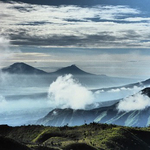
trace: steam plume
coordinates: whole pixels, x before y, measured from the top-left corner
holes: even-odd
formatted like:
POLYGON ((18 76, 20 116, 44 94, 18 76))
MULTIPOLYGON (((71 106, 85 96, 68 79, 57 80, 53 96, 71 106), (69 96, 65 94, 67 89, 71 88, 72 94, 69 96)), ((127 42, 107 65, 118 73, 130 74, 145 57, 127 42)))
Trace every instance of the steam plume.
POLYGON ((85 109, 86 105, 92 104, 94 100, 94 96, 93 96, 92 92, 89 91, 83 86, 75 80, 71 74, 69 74, 67 75, 58 77, 55 82, 53 82, 50 86, 48 96, 50 100, 50 103, 56 107, 63 108, 81 109, 85 109))

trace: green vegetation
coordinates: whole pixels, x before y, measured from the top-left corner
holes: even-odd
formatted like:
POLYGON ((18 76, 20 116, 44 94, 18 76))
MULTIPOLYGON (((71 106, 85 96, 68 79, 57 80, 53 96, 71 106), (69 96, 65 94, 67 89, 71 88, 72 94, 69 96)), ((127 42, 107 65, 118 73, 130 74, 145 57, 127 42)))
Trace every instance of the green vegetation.
POLYGON ((63 126, 65 127, 56 127, 36 126, 32 126, 10 127, 6 125, 0 126, 0 146, 5 150, 12 150, 6 147, 11 144, 11 147, 15 147, 15 150, 71 150, 69 149, 76 150, 84 150, 82 149, 91 150, 132 150, 134 149, 139 150, 143 149, 148 150, 150 149, 150 127, 144 128, 139 128, 125 127, 113 125, 102 124, 90 123, 92 124, 73 127, 63 126))

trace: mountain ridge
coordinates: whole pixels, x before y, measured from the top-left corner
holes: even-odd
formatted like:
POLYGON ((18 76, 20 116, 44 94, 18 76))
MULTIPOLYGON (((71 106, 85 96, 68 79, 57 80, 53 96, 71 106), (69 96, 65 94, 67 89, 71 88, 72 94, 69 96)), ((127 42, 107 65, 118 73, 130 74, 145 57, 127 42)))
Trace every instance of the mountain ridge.
POLYGON ((38 69, 27 64, 22 62, 18 62, 16 63, 15 63, 7 67, 0 69, 3 70, 1 71, 5 73, 16 74, 43 74, 58 75, 70 74, 77 75, 95 75, 84 71, 79 68, 74 64, 73 65, 61 68, 56 71, 52 72, 46 72, 42 70, 38 69))
MULTIPOLYGON (((62 126, 66 124, 71 125, 69 126, 82 125, 86 122, 87 123, 95 122, 98 123, 104 123, 120 125, 125 126, 131 126, 136 127, 134 126, 140 127, 144 127, 149 125, 149 119, 150 107, 146 107, 145 109, 138 110, 124 111, 120 111, 117 109, 118 105, 119 102, 116 102, 116 103, 110 106, 103 107, 90 110, 74 110, 69 108, 63 109, 55 109, 51 111, 44 117, 38 120, 37 123, 38 124, 57 126, 62 126)), ((150 88, 146 88, 141 91, 140 92, 140 93, 149 97, 150 99, 150 88)))

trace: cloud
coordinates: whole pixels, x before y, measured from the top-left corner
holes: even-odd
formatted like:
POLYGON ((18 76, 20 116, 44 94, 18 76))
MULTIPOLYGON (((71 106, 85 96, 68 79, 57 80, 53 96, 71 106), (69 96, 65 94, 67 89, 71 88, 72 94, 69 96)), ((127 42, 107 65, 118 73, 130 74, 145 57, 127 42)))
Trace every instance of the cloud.
POLYGON ((1 88, 0 93, 0 108, 1 106, 3 111, 4 109, 4 107, 8 105, 8 103, 5 99, 4 93, 4 89, 7 88, 9 89, 11 86, 14 79, 14 76, 11 76, 10 74, 2 72, 1 68, 4 66, 20 54, 21 54, 21 51, 16 48, 17 49, 11 49, 10 39, 7 37, 3 35, 0 35, 0 84, 1 88))
POLYGON ((9 49, 10 42, 9 39, 5 38, 4 36, 0 36, 0 64, 4 62, 3 61, 7 59, 12 56, 12 54, 9 49))
POLYGON ((150 20, 150 18, 148 16, 147 18, 141 17, 132 17, 123 19, 124 21, 137 22, 145 21, 149 22, 150 20))
POLYGON ((0 27, 2 30, 1 32, 5 33, 11 37, 11 43, 14 45, 32 45, 64 47, 68 46, 69 47, 127 47, 148 47, 150 44, 148 41, 143 42, 143 40, 146 40, 150 32, 149 26, 149 22, 145 22, 145 20, 149 21, 149 18, 141 17, 141 12, 137 9, 119 5, 115 6, 107 5, 109 6, 99 5, 88 7, 84 7, 72 5, 51 6, 45 5, 36 5, 23 3, 19 3, 15 2, 7 3, 0 2, 0 10, 1 22, 0 27), (136 32, 137 33, 131 36, 127 33, 130 31, 136 32), (139 22, 135 22, 134 20, 139 20, 139 22), (129 22, 133 20, 133 24, 129 22), (121 34, 123 30, 124 34, 121 34))
MULTIPOLYGON (((109 90, 108 91, 108 92, 113 93, 119 92, 123 91, 128 92, 136 93, 142 89, 144 87, 133 86, 135 87, 131 88, 127 88, 125 87, 117 88, 109 90)), ((142 86, 142 84, 140 85, 142 86)))
POLYGON ((41 110, 39 109, 46 108, 51 108, 48 105, 48 103, 45 99, 44 101, 40 99, 37 99, 36 101, 32 99, 23 99, 10 101, 5 99, 5 97, 1 96, 0 97, 0 113, 10 112, 25 111, 34 109, 33 112, 38 109, 41 110))
POLYGON ((100 100, 103 101, 109 101, 113 100, 122 99, 131 95, 133 95, 140 91, 144 88, 146 88, 141 85, 141 87, 135 86, 132 88, 120 87, 122 88, 113 88, 107 91, 105 89, 99 90, 95 92, 95 96, 98 102, 100 100))
POLYGON ((0 95, 0 109, 2 109, 7 105, 7 101, 6 101, 4 96, 0 95))
POLYGON ((5 62, 10 60, 11 59, 16 55, 20 53, 22 52, 20 50, 16 48, 17 49, 13 49, 9 48, 11 47, 10 39, 7 37, 3 35, 0 35, 0 67, 5 64, 5 62))
MULTIPOLYGON (((80 47, 85 47, 89 48, 98 47, 105 47, 107 43, 107 47, 116 47, 114 46, 122 47, 123 49, 124 45, 127 47, 138 46, 136 47, 143 46, 139 43, 135 43, 135 40, 139 40, 142 38, 141 35, 132 30, 129 31, 121 31, 119 32, 123 34, 121 35, 116 36, 111 32, 101 32, 93 34, 88 35, 84 33, 84 35, 54 35, 46 37, 36 36, 35 37, 33 36, 27 35, 25 31, 17 34, 11 34, 11 38, 14 40, 11 43, 14 45, 30 45, 35 46, 33 45, 40 46, 59 47, 75 47, 73 46, 80 47), (124 41, 124 44, 121 42, 124 41)), ((147 44, 149 43, 147 42, 146 42, 147 44)))
POLYGON ((140 93, 142 92, 138 93, 132 96, 130 96, 126 98, 125 98, 121 101, 119 103, 117 107, 118 110, 121 111, 128 111, 126 112, 131 111, 138 110, 142 110, 150 106, 150 98, 147 96, 140 93))
POLYGON ((85 109, 86 105, 92 104, 94 100, 94 96, 93 96, 92 92, 89 91, 83 86, 75 80, 71 74, 69 74, 67 75, 58 77, 55 82, 53 82, 50 86, 48 94, 50 105, 52 105, 54 107, 64 108, 81 109, 85 109))

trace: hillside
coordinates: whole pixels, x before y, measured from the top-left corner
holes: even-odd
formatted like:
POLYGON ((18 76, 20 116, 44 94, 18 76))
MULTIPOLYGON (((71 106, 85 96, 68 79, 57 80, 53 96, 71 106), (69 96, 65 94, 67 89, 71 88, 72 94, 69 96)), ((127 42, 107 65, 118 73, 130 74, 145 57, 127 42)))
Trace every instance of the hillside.
POLYGON ((76 150, 85 150, 83 149, 90 150, 132 150, 134 149, 139 150, 143 149, 145 150, 149 150, 150 148, 150 139, 148 138, 150 135, 150 128, 134 128, 124 127, 113 125, 102 124, 90 123, 92 124, 76 127, 70 127, 66 126, 60 127, 55 127, 33 126, 24 126, 18 127, 0 126, 0 136, 1 134, 0 142, 1 148, 4 150, 11 150, 13 149, 3 148, 5 144, 1 144, 7 142, 7 146, 8 145, 13 142, 18 144, 18 149, 20 145, 24 148, 22 149, 29 150, 71 150, 69 149, 76 150), (18 142, 14 141, 19 141, 19 144, 18 142))

